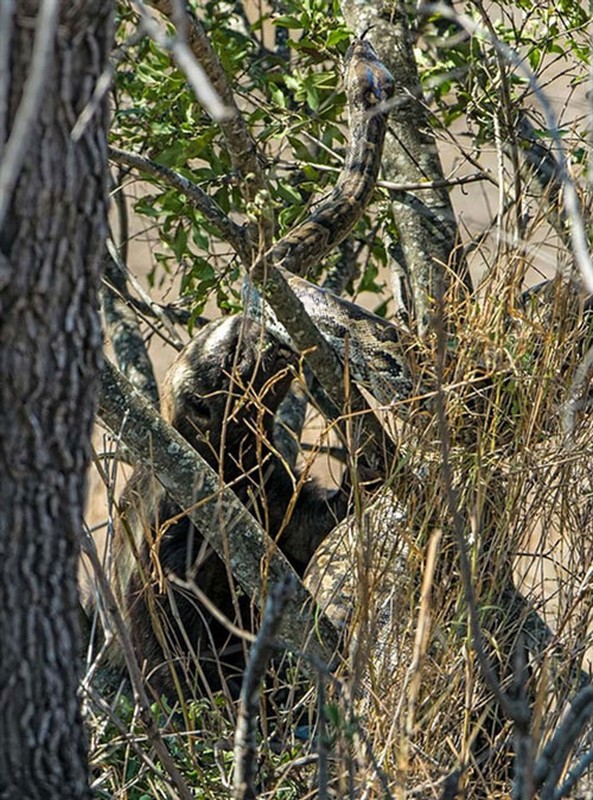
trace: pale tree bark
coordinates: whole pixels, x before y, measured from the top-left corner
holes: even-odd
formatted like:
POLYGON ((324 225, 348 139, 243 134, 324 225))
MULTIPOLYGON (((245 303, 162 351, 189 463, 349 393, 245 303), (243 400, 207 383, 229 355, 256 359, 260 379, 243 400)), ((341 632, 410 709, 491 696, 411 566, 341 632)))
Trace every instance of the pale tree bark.
POLYGON ((77 693, 77 565, 85 483, 101 356, 101 334, 98 310, 100 259, 105 237, 107 196, 106 99, 95 92, 98 78, 105 73, 112 34, 111 3, 100 0, 22 0, 16 3, 0 3, 0 697, 0 797, 4 800, 90 797, 85 737, 77 693), (86 123, 81 125, 81 113, 87 109, 86 123))
MULTIPOLYGON (((361 3, 356 0, 342 0, 341 5, 346 22, 356 35, 364 34, 395 78, 396 87, 382 161, 383 174, 390 181, 413 185, 426 184, 426 189, 392 192, 393 211, 399 237, 400 250, 413 304, 412 312, 420 335, 426 331, 435 308, 434 301, 443 296, 457 276, 469 289, 469 281, 461 251, 458 227, 448 192, 434 136, 431 129, 416 64, 405 4, 400 1, 388 4, 373 0, 361 3)), ((399 270, 394 266, 393 284, 400 280, 399 270)), ((394 285, 394 297, 401 293, 394 285)))

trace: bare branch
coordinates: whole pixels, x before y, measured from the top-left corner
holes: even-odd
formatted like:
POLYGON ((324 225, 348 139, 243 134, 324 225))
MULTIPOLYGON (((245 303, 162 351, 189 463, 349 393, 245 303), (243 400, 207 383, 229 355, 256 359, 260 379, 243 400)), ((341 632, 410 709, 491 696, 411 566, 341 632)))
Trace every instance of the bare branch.
POLYGON ((4 146, 7 136, 7 119, 9 107, 10 65, 10 44, 12 33, 12 23, 14 11, 14 0, 7 0, 0 4, 0 145, 4 146))
POLYGON ((149 740, 180 796, 184 800, 192 800, 193 795, 162 739, 159 728, 151 709, 151 702, 146 693, 143 678, 126 625, 117 607, 117 603, 105 575, 98 556, 95 543, 90 533, 85 530, 83 540, 83 550, 90 562, 93 570, 94 578, 97 583, 103 605, 102 610, 107 618, 107 629, 113 629, 117 634, 126 666, 129 674, 135 701, 140 713, 140 718, 145 727, 149 740))
POLYGON ((126 286, 125 291, 119 291, 108 279, 104 279, 108 285, 110 290, 115 292, 127 305, 139 313, 142 317, 160 321, 164 315, 172 324, 184 326, 186 327, 191 319, 199 327, 205 325, 209 320, 203 316, 193 317, 191 312, 186 308, 174 301, 170 303, 156 303, 153 299, 150 303, 135 297, 131 294, 126 286))
POLYGON ((175 171, 148 158, 109 146, 109 156, 111 160, 118 164, 130 167, 158 178, 170 186, 185 194, 194 207, 198 209, 210 223, 218 229, 222 238, 230 244, 245 264, 249 264, 251 260, 249 241, 244 227, 231 220, 208 194, 196 184, 175 171))
POLYGON ((461 251, 459 233, 434 139, 424 105, 422 89, 417 71, 412 40, 408 26, 407 10, 402 2, 395 2, 389 16, 384 13, 383 4, 374 0, 360 4, 354 0, 341 0, 342 12, 350 28, 357 33, 368 30, 367 36, 390 71, 396 78, 396 96, 391 102, 392 108, 382 167, 390 182, 415 185, 425 183, 433 188, 423 189, 421 198, 407 189, 397 190, 401 194, 392 197, 396 223, 403 250, 412 290, 417 327, 420 334, 427 332, 433 299, 438 298, 447 290, 453 273, 457 273, 470 289, 465 262, 461 251))
POLYGON ((257 721, 259 709, 261 688, 268 664, 276 648, 276 638, 285 608, 295 589, 294 578, 287 574, 280 583, 272 587, 267 599, 260 629, 250 651, 249 659, 242 682, 234 746, 234 767, 233 796, 234 800, 253 800, 258 796, 254 784, 256 772, 257 744, 257 721))
POLYGON ((172 38, 168 36, 155 19, 150 16, 143 0, 131 0, 141 15, 143 27, 149 35, 162 49, 171 53, 172 58, 188 80, 196 97, 214 121, 218 122, 228 119, 235 113, 233 109, 226 106, 224 102, 211 84, 206 74, 183 39, 181 32, 177 30, 177 36, 172 38))
POLYGON ((471 173, 467 175, 456 178, 451 178, 435 179, 431 181, 412 183, 399 183, 388 180, 378 180, 377 186, 396 192, 416 191, 451 188, 458 186, 484 181, 492 183, 496 183, 493 177, 486 172, 479 171, 475 173, 471 173))
POLYGON ((539 790, 542 800, 553 800, 558 782, 561 776, 570 751, 575 747, 576 743, 593 716, 593 687, 589 686, 580 691, 571 703, 569 708, 554 735, 546 745, 536 762, 534 773, 534 789, 539 790))
POLYGON ((459 559, 462 582, 469 620, 472 642, 484 680, 505 714, 510 719, 522 724, 526 709, 523 703, 514 703, 502 689, 485 650, 483 635, 481 630, 470 561, 467 551, 466 536, 466 522, 460 510, 454 485, 453 471, 450 459, 450 436, 446 413, 445 398, 443 387, 443 379, 446 354, 446 336, 443 320, 442 304, 439 304, 440 313, 437 322, 438 352, 437 371, 438 389, 435 401, 441 451, 442 473, 448 507, 453 521, 453 530, 459 559))
MULTIPOLYGON (((451 188, 462 185, 485 181, 496 185, 496 181, 489 173, 480 170, 463 176, 421 181, 407 182, 397 182, 386 179, 378 179, 375 186, 397 192, 416 191, 451 188)), ((314 162, 298 162, 291 163, 283 163, 282 169, 293 172, 302 170, 304 164, 314 168, 317 172, 340 173, 340 168, 331 165, 314 162)))
MULTIPOLYGON (((200 62, 212 85, 226 107, 233 110, 233 115, 220 121, 221 127, 234 169, 244 178, 246 197, 252 201, 259 191, 266 188, 267 184, 259 159, 256 145, 239 110, 224 70, 202 26, 194 13, 186 8, 187 29, 186 33, 188 45, 196 59, 200 62)), ((150 0, 152 5, 168 18, 173 19, 175 14, 172 0, 150 0)), ((272 233, 271 228, 267 233, 270 238, 272 233)))
POLYGON ((107 239, 107 248, 109 255, 114 263, 138 293, 145 303, 150 307, 153 314, 160 322, 167 332, 171 344, 178 350, 182 349, 183 343, 159 304, 154 302, 150 296, 143 288, 138 280, 127 268, 120 258, 115 244, 111 238, 107 239))
POLYGON ((593 346, 588 348, 574 372, 574 376, 568 390, 568 397, 562 406, 561 411, 562 426, 565 439, 568 443, 573 438, 576 425, 576 414, 587 405, 590 383, 593 376, 593 346))
POLYGON ((148 398, 152 404, 158 407, 159 398, 156 380, 143 337, 140 331, 136 314, 122 297, 126 288, 124 275, 108 252, 105 257, 105 275, 108 281, 103 284, 102 303, 107 332, 113 345, 119 367, 128 380, 148 398))
POLYGON ((229 488, 220 485, 217 474, 183 438, 163 420, 150 404, 121 374, 112 364, 106 361, 102 373, 99 417, 110 429, 121 436, 121 440, 137 461, 151 467, 167 492, 204 534, 205 538, 224 562, 230 552, 230 563, 234 576, 245 591, 257 603, 261 602, 261 566, 265 561, 268 580, 272 583, 280 582, 287 574, 294 576, 296 583, 295 596, 287 605, 282 635, 287 641, 318 656, 327 663, 331 661, 337 646, 337 633, 325 616, 312 613, 315 603, 285 557, 229 488), (310 630, 315 616, 315 634, 310 630))
POLYGON ((579 198, 575 183, 570 174, 566 152, 554 109, 549 99, 540 86, 536 76, 531 69, 528 61, 499 39, 489 33, 467 16, 456 12, 442 3, 427 3, 422 6, 422 12, 439 14, 448 19, 453 20, 473 36, 478 36, 484 39, 513 66, 524 75, 542 107, 549 133, 555 145, 559 168, 559 177, 562 184, 565 209, 569 221, 573 255, 580 271, 583 284, 589 293, 593 293, 593 266, 579 198))

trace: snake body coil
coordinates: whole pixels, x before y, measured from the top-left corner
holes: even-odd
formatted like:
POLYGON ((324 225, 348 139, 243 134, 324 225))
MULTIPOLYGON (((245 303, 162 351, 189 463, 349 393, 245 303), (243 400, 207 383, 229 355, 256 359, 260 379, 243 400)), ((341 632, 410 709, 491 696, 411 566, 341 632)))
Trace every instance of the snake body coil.
MULTIPOLYGON (((379 60, 370 44, 358 38, 351 46, 346 57, 346 89, 349 103, 350 137, 344 167, 333 191, 303 222, 292 230, 255 263, 252 274, 257 282, 265 282, 266 266, 272 266, 282 274, 325 339, 344 362, 347 357, 352 377, 366 388, 384 405, 409 398, 413 392, 413 383, 402 352, 400 332, 396 326, 356 305, 312 284, 300 277, 346 237, 361 216, 372 194, 380 166, 386 127, 387 103, 394 93, 394 78, 379 60)), ((265 325, 287 344, 291 344, 290 336, 249 280, 244 289, 245 310, 249 316, 265 325)))
POLYGON ((346 69, 345 80, 349 109, 350 137, 344 166, 333 190, 302 223, 294 228, 266 253, 254 267, 256 273, 267 263, 283 267, 294 274, 303 275, 325 255, 346 237, 360 218, 369 200, 375 185, 380 165, 386 129, 387 109, 386 105, 395 90, 393 77, 377 57, 371 45, 362 39, 356 39, 345 57, 346 69))
MULTIPOLYGON (((409 399, 414 394, 414 384, 405 360, 402 356, 401 334, 396 325, 348 301, 297 276, 286 274, 288 282, 323 336, 343 362, 348 360, 351 377, 370 392, 382 405, 388 406, 395 402, 409 399)), ((244 295, 245 309, 249 317, 261 323, 287 345, 294 347, 289 334, 250 282, 245 288, 244 295)))

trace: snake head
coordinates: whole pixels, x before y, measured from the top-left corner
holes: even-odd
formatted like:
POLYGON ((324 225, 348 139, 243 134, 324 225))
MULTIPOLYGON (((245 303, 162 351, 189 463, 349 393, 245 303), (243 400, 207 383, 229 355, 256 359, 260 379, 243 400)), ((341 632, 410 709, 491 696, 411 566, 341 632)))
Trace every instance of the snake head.
POLYGON ((345 83, 350 102, 357 107, 371 108, 387 101, 393 96, 395 89, 395 83, 393 77, 387 68, 380 60, 370 42, 361 38, 356 38, 351 44, 344 59, 346 68, 345 83))

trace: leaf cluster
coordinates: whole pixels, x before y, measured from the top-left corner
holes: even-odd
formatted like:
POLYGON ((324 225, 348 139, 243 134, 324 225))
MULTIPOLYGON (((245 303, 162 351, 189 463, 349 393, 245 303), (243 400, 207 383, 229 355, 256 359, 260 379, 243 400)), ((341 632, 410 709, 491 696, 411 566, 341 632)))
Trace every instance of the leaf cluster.
MULTIPOLYGON (((268 188, 264 205, 267 213, 272 209, 279 237, 307 215, 310 205, 330 190, 340 169, 346 140, 346 100, 342 85, 342 57, 351 37, 340 16, 339 3, 326 4, 317 0, 283 3, 283 15, 265 14, 250 22, 231 4, 208 3, 198 9, 200 18, 233 89, 265 169, 268 188)), ((256 220, 264 210, 246 199, 244 178, 234 173, 221 131, 198 105, 183 75, 149 37, 131 36, 141 21, 124 0, 118 4, 119 20, 116 40, 123 55, 117 64, 111 142, 119 148, 139 153, 184 175, 204 189, 224 213, 243 223, 256 220)), ((238 262, 218 232, 183 196, 148 175, 142 179, 150 187, 134 203, 134 211, 144 217, 157 240, 153 249, 156 264, 150 276, 153 283, 159 280, 159 271, 181 275, 181 293, 197 316, 214 292, 219 309, 233 309, 240 303, 238 262)), ((363 255, 358 291, 377 290, 383 286, 374 282, 378 267, 369 265, 371 252, 383 263, 387 260, 380 230, 386 219, 386 211, 380 211, 379 222, 366 216, 353 234, 363 255)))

